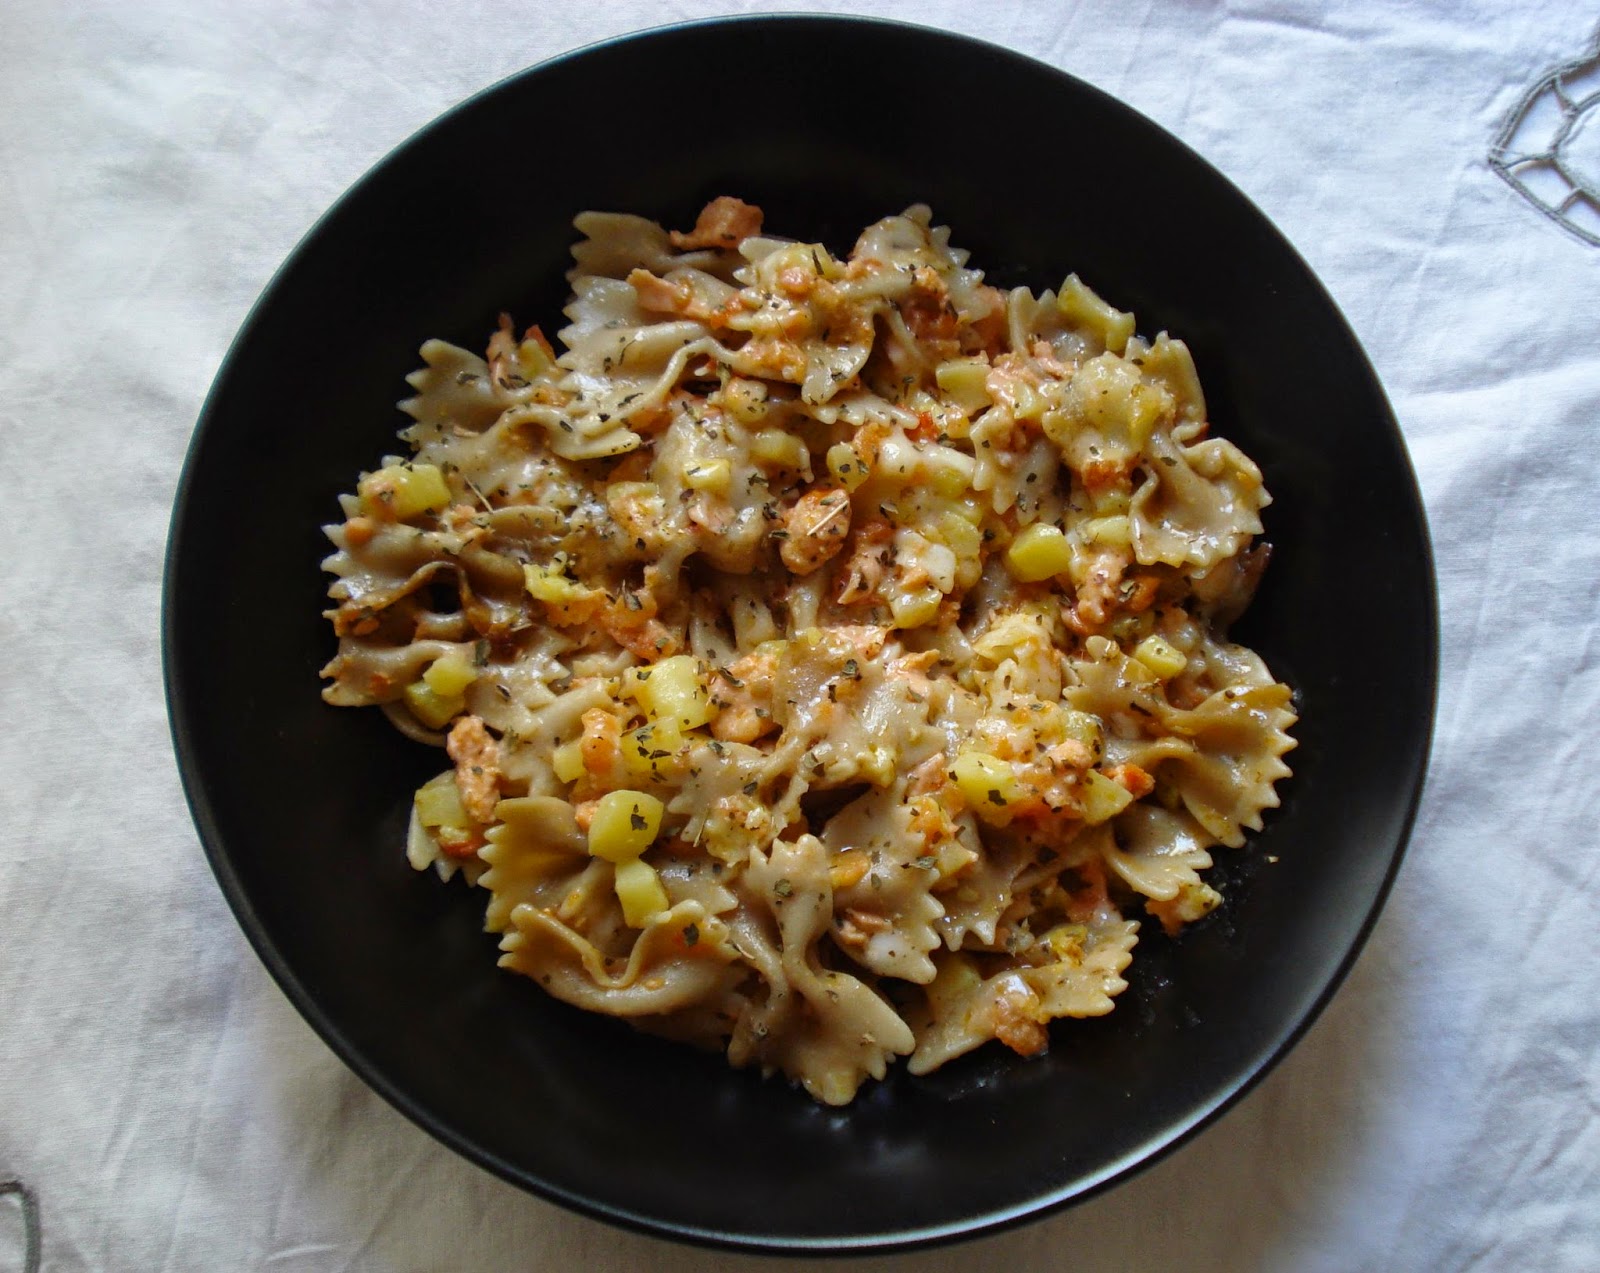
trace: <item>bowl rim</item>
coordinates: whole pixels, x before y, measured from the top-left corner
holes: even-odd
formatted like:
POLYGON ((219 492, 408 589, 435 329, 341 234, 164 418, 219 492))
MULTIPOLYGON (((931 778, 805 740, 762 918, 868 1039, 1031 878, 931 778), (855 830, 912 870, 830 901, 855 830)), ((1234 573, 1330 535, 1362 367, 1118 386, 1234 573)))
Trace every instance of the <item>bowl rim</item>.
POLYGON ((161 661, 169 730, 184 795, 209 866, 250 946, 300 1016, 347 1067, 403 1116, 469 1162, 546 1201, 640 1234, 713 1249, 789 1257, 888 1255, 996 1235, 1091 1199, 1163 1160, 1220 1120, 1274 1070, 1311 1029, 1346 980, 1381 915, 1407 852, 1426 784, 1437 725, 1440 644, 1437 566, 1424 501, 1405 437, 1369 357, 1333 296, 1282 231, 1228 176, 1172 132, 1114 95, 1048 62, 998 43, 942 27, 879 16, 785 11, 700 18, 640 28, 574 47, 502 76, 438 113, 375 160, 302 233, 253 301, 215 372, 194 425, 175 490, 163 563, 160 626, 161 661), (193 702, 177 647, 178 578, 200 450, 215 429, 218 400, 269 306, 310 246, 358 195, 423 139, 480 103, 552 68, 622 46, 698 29, 775 25, 888 29, 1041 69, 1076 93, 1088 95, 1109 111, 1125 113, 1207 167, 1251 211, 1297 265, 1346 332, 1383 426, 1395 444, 1409 512, 1415 519, 1426 580, 1424 645, 1426 712, 1411 788, 1386 869, 1352 942, 1308 1008, 1260 1063, 1217 1090, 1153 1150, 1143 1146, 1067 1184, 956 1222, 864 1234, 816 1237, 717 1229, 635 1212, 587 1197, 519 1168, 455 1131, 390 1079, 324 1010, 265 929, 224 844, 210 794, 201 783, 190 717, 193 702))

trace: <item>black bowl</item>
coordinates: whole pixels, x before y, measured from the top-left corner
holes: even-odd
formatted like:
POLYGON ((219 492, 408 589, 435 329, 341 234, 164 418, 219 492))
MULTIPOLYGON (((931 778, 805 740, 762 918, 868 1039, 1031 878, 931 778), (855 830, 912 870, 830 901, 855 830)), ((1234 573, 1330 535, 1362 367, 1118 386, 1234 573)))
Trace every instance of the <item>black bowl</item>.
POLYGON ((590 1214, 671 1237, 762 1249, 889 1249, 987 1231, 1087 1196, 1172 1148, 1247 1091, 1306 1029, 1353 961, 1395 873, 1423 780, 1436 679, 1435 597, 1424 518, 1401 438, 1372 370, 1335 306, 1291 246, 1233 186, 1179 142, 1107 95, 1021 55, 946 33, 876 21, 793 16, 694 23, 610 42, 537 66, 464 103, 390 155, 322 219, 279 272, 235 342, 198 423, 176 506, 166 574, 164 656, 175 742, 193 814, 214 870, 249 939, 293 1002, 337 1054, 393 1104, 448 1145, 514 1183, 590 1214), (1243 852, 1221 851, 1228 905, 1174 943, 1148 929, 1113 1015, 1055 1026, 1048 1056, 1024 1062, 994 1045, 921 1081, 898 1072, 844 1110, 821 1109, 792 1087, 569 1009, 496 967, 479 897, 412 872, 400 851, 409 794, 438 756, 399 737, 376 711, 331 710, 319 701, 317 669, 333 652, 318 564, 338 493, 393 443, 404 377, 430 335, 480 348, 501 309, 550 325, 565 299, 571 217, 583 208, 630 210, 686 226, 703 200, 725 192, 762 204, 774 233, 819 238, 845 250, 868 222, 924 200, 999 285, 1052 286, 1073 268, 1152 332, 1167 328, 1194 349, 1216 426, 1258 461, 1277 500, 1266 516, 1276 555, 1241 633, 1297 691, 1302 719, 1283 806, 1243 852))

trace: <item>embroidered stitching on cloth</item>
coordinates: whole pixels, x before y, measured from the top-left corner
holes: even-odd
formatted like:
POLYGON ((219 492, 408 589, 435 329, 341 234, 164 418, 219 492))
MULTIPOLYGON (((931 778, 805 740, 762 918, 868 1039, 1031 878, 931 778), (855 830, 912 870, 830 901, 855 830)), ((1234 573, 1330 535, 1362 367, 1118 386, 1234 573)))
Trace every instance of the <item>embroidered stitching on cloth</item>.
POLYGON ((1491 146, 1487 160, 1494 171, 1543 214, 1582 241, 1600 247, 1600 172, 1586 172, 1575 159, 1572 143, 1583 137, 1592 149, 1600 153, 1600 34, 1598 30, 1585 56, 1546 73, 1528 89, 1502 125, 1491 146), (1558 117, 1552 133, 1541 137, 1540 116, 1548 116, 1553 105, 1558 117))
POLYGON ((10 1194, 17 1194, 23 1221, 25 1250, 23 1273, 39 1273, 41 1265, 41 1234, 37 1199, 32 1189, 18 1179, 0 1180, 0 1199, 10 1194))

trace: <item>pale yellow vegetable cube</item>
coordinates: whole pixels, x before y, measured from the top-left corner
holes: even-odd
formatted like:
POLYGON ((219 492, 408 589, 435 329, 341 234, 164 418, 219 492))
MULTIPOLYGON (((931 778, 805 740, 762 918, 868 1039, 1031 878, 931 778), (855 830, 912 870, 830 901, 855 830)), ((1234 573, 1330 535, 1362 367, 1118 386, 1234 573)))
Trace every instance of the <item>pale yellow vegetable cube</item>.
POLYGON ((959 498, 971 488, 972 474, 959 467, 937 464, 929 465, 930 470, 928 480, 930 488, 939 495, 949 499, 959 498))
POLYGON ((1134 332, 1135 320, 1132 314, 1117 310, 1085 285, 1075 273, 1069 275, 1060 288, 1057 298, 1058 311, 1073 325, 1088 330, 1100 339, 1110 352, 1122 354, 1134 332))
POLYGON ((552 755, 552 767, 557 778, 563 782, 575 782, 585 771, 581 740, 576 739, 556 747, 552 755))
POLYGON ((855 449, 847 443, 840 442, 830 447, 826 454, 827 466, 833 477, 847 490, 853 492, 863 484, 869 475, 869 470, 855 449))
POLYGON ((681 768, 679 753, 685 741, 673 722, 664 720, 651 723, 625 733, 620 737, 619 744, 623 764, 630 776, 641 781, 670 779, 678 775, 681 768))
POLYGON ((453 771, 448 771, 426 782, 415 794, 414 802, 419 822, 425 827, 434 828, 443 826, 460 827, 470 826, 474 820, 464 810, 453 771))
POLYGON ((1085 821, 1091 825, 1099 825, 1120 813, 1132 803, 1133 797, 1127 789, 1098 771, 1090 770, 1084 776, 1082 799, 1085 821))
POLYGON ((1127 434, 1133 446, 1141 448, 1146 445, 1155 427, 1172 408, 1172 397, 1164 390, 1149 384, 1140 384, 1129 397, 1124 408, 1127 434))
POLYGON ((1103 748, 1103 726, 1101 720, 1092 713, 1076 710, 1067 710, 1062 715, 1063 731, 1067 737, 1081 743, 1098 759, 1103 748))
POLYGON ((895 626, 905 630, 927 625, 937 618, 944 595, 935 587, 931 586, 893 597, 890 607, 895 626))
POLYGON ((1133 658, 1145 665, 1161 680, 1168 680, 1181 674, 1187 665, 1187 660, 1183 652, 1158 635, 1152 634, 1144 639, 1133 651, 1133 658))
POLYGON ((439 510, 450 505, 452 497, 441 470, 430 464, 388 466, 369 474, 360 481, 358 490, 368 514, 383 519, 405 520, 420 513, 439 510))
POLYGON ((937 384, 957 405, 970 414, 980 411, 990 405, 991 400, 986 381, 990 369, 986 360, 977 358, 960 358, 943 363, 935 370, 937 384))
POLYGON ((662 500, 660 485, 654 482, 636 481, 618 481, 608 483, 604 488, 604 496, 607 507, 616 518, 629 518, 653 515, 660 511, 662 500))
POLYGON ((452 718, 463 711, 465 707, 464 699, 460 696, 444 696, 437 693, 422 679, 407 686, 404 692, 404 699, 408 708, 417 719, 428 727, 436 730, 444 728, 452 718))
POLYGON ((588 848, 591 855, 617 863, 637 858, 656 838, 664 811, 662 801, 647 793, 623 789, 607 793, 598 800, 588 830, 588 848))
POLYGON ((684 472, 684 478, 687 485, 692 489, 719 495, 727 494, 731 486, 731 463, 725 459, 689 463, 684 472))
POLYGON ((1127 515, 1131 505, 1131 494, 1129 489, 1113 486, 1097 490, 1091 494, 1091 507, 1095 516, 1104 516, 1127 515))
POLYGON ((1131 684, 1150 686, 1158 683, 1160 679, 1157 675, 1149 666, 1138 659, 1129 657, 1122 665, 1121 672, 1122 679, 1131 684))
POLYGON ((1012 766, 1007 762, 986 752, 970 750, 959 753, 951 767, 957 786, 974 812, 982 820, 1002 825, 1010 821, 1012 815, 1011 806, 1025 796, 1012 766))
POLYGON ((459 697, 477 679, 478 671, 467 654, 460 650, 454 650, 435 660, 423 673, 423 680, 435 693, 444 698, 459 697))
POLYGON ((1082 533, 1086 540, 1109 547, 1126 548, 1131 547, 1131 531, 1129 519, 1126 515, 1115 515, 1091 519, 1083 524, 1082 533))
POLYGON ((744 424, 757 423, 766 416, 769 410, 767 385, 759 380, 736 378, 729 381, 722 391, 723 402, 735 419, 744 424))
POLYGON ((625 922, 632 928, 643 928, 653 918, 669 909, 669 901, 658 874, 650 864, 635 858, 618 862, 615 868, 615 889, 622 908, 625 922))
POLYGON ((559 565, 546 566, 530 563, 523 566, 526 590, 536 600, 558 604, 575 600, 584 592, 580 585, 566 577, 559 565))
POLYGON ((635 697, 655 720, 674 723, 679 730, 691 729, 706 724, 710 717, 709 698, 698 661, 692 655, 677 655, 662 660, 647 668, 635 672, 635 697))
POLYGON ((964 516, 956 512, 949 512, 940 517, 937 527, 937 537, 955 553, 958 559, 976 558, 980 552, 982 543, 981 531, 964 516))
POLYGON ((1073 549, 1062 531, 1056 526, 1040 522, 1028 527, 1016 537, 1006 551, 1006 562, 1013 576, 1022 582, 1037 582, 1068 571, 1073 561, 1073 549))
POLYGON ((800 471, 809 469, 809 453, 804 443, 799 437, 779 429, 765 429, 756 434, 751 442, 751 455, 757 462, 777 468, 800 471))
POLYGON ((890 786, 894 781, 896 773, 895 753, 889 748, 875 745, 859 758, 858 777, 882 788, 890 786))
POLYGON ((921 460, 927 474, 926 485, 947 501, 957 501, 970 493, 976 466, 974 459, 951 446, 936 443, 923 446, 921 460))
POLYGON ((1015 387, 1015 406, 1013 412, 1015 418, 1025 420, 1041 420, 1045 412, 1050 406, 1049 400, 1028 383, 1018 381, 1015 387))

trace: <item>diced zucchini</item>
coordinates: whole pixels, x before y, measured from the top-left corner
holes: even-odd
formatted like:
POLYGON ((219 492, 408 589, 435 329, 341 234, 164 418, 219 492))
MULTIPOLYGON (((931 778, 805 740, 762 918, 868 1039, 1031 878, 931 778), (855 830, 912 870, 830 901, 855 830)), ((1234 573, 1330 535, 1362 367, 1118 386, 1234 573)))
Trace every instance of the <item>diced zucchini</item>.
POLYGON ((1011 764, 986 752, 971 750, 959 753, 951 767, 957 786, 976 815, 982 820, 1003 825, 1011 820, 1011 806, 1025 795, 1011 764))
POLYGON ((921 627, 933 622, 937 617, 945 595, 936 587, 931 586, 896 596, 891 600, 890 607, 895 626, 904 629, 921 627))
POLYGON ((463 650, 454 650, 435 660, 423 673, 423 679, 429 688, 442 698, 459 697, 477 678, 478 673, 469 656, 463 650))
POLYGON ((1131 545, 1131 532, 1129 518, 1125 515, 1114 515, 1090 519, 1082 525, 1082 534, 1087 541, 1110 547, 1127 548, 1131 545))
POLYGON ((1171 396, 1151 384, 1142 383, 1130 395, 1125 408, 1126 427, 1129 440, 1135 448, 1143 448, 1147 443, 1155 427, 1171 408, 1171 396))
POLYGON ((1016 419, 1040 421, 1050 405, 1049 400, 1031 385, 1026 382, 1018 381, 1015 386, 1015 406, 1012 413, 1016 419))
POLYGON ((684 469, 684 478, 687 486, 693 489, 720 495, 728 494, 731 484, 731 463, 725 459, 692 462, 684 469))
POLYGON ((563 782, 575 782, 585 771, 581 740, 575 739, 556 748, 552 756, 552 767, 558 779, 563 782))
POLYGON ((747 425, 757 423, 766 416, 769 410, 767 385, 763 381, 740 378, 736 378, 729 381, 722 391, 724 404, 736 420, 747 425))
POLYGON ((1016 537, 1006 551, 1007 565, 1014 577, 1023 582, 1036 582, 1066 572, 1072 564, 1074 554, 1072 547, 1061 530, 1052 524, 1040 522, 1029 526, 1016 537))
POLYGON ((827 466, 833 477, 847 490, 853 492, 865 482, 869 474, 869 470, 853 446, 842 442, 830 447, 826 454, 827 466))
POLYGON ((927 483, 934 492, 948 500, 959 500, 970 492, 976 465, 972 458, 951 447, 936 444, 924 447, 922 458, 923 465, 928 475, 927 483))
POLYGON ((591 855, 617 863, 637 858, 656 838, 664 811, 662 801, 644 791, 618 790, 606 794, 599 799, 588 829, 588 848, 591 855))
POLYGON ((677 655, 662 660, 644 669, 637 670, 632 680, 634 696, 654 720, 673 724, 681 731, 706 724, 710 717, 709 698, 698 661, 691 655, 677 655))
POLYGON ((666 911, 669 906, 668 898, 657 873, 651 865, 636 858, 618 862, 615 868, 615 889, 622 908, 625 922, 632 928, 643 928, 654 917, 666 911))
POLYGON ((369 515, 386 520, 404 520, 424 512, 437 511, 451 504, 452 497, 441 470, 430 464, 388 466, 369 474, 360 481, 358 489, 365 510, 369 515))
POLYGON ((1099 718, 1092 713, 1076 710, 1066 710, 1062 716, 1063 729, 1066 736, 1084 745, 1097 760, 1103 750, 1103 727, 1099 718))
POLYGON ((888 787, 894 782, 896 775, 895 753, 892 749, 881 746, 873 746, 857 759, 857 771, 859 777, 880 787, 888 787))
POLYGON ((674 777, 680 768, 678 754, 684 743, 683 737, 673 722, 664 720, 651 723, 625 733, 620 737, 619 744, 622 761, 630 776, 641 781, 674 777))
POLYGON ((1130 792, 1118 783, 1095 770, 1089 770, 1084 776, 1082 799, 1085 821, 1091 825, 1099 825, 1120 813, 1132 803, 1133 798, 1130 792))
POLYGON ((955 553, 958 559, 975 559, 981 551, 982 535, 979 529, 964 516, 956 512, 947 512, 940 517, 936 532, 939 539, 955 553))
POLYGON ((526 589, 533 598, 541 601, 559 604, 576 600, 586 591, 581 585, 566 577, 561 566, 557 563, 547 567, 532 563, 523 566, 526 589))
POLYGON ((1131 505, 1131 491, 1125 487, 1111 486, 1094 491, 1091 497, 1091 508, 1096 516, 1104 516, 1127 515, 1131 505))
POLYGON ((449 771, 435 777, 418 789, 413 799, 419 822, 425 827, 434 828, 444 826, 464 827, 471 825, 472 820, 463 807, 453 771, 449 771))
POLYGON ((751 456, 758 462, 775 468, 802 471, 809 469, 809 453, 805 444, 799 437, 780 429, 765 429, 756 434, 751 442, 751 456))
POLYGON ((1158 635, 1152 634, 1141 641, 1132 653, 1134 658, 1146 666, 1161 680, 1168 680, 1181 674, 1187 665, 1187 660, 1183 652, 1158 635))
POLYGON ((444 696, 439 694, 422 679, 407 686, 404 692, 404 699, 408 708, 417 719, 425 725, 435 730, 442 729, 466 707, 462 696, 444 696))
POLYGON ((986 383, 990 368, 986 360, 977 358, 961 358, 945 362, 936 369, 936 383, 957 405, 970 414, 974 414, 990 405, 991 399, 986 383))

